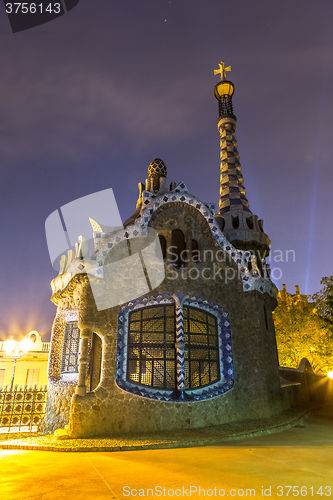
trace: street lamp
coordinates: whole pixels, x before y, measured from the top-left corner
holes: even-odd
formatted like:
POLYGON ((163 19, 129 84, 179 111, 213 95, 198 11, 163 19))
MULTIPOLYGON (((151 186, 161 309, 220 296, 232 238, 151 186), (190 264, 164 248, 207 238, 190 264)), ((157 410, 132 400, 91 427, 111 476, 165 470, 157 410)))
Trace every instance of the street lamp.
POLYGON ((13 336, 2 344, 7 355, 14 359, 14 362, 11 382, 10 391, 12 391, 14 379, 16 363, 17 359, 18 359, 32 349, 33 343, 31 337, 36 333, 33 331, 27 334, 24 339, 20 342, 13 340, 13 336))

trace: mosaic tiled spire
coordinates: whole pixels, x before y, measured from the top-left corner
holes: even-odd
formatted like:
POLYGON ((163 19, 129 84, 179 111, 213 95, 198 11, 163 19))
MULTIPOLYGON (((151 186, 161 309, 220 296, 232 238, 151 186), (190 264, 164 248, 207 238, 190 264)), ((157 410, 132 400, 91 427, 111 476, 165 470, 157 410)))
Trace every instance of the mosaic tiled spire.
POLYGON ((250 214, 249 203, 247 199, 241 167, 239 154, 237 148, 237 143, 235 135, 236 123, 236 117, 229 116, 219 118, 218 125, 218 129, 220 133, 220 190, 219 213, 223 214, 229 211, 236 211, 243 210, 250 214))
POLYGON ((261 267, 260 258, 269 253, 270 240, 263 230, 263 221, 251 212, 246 194, 235 134, 237 119, 233 112, 232 98, 234 91, 234 84, 226 79, 226 71, 232 71, 230 66, 226 68, 222 60, 218 70, 214 70, 214 74, 221 73, 221 81, 214 87, 214 94, 219 104, 219 116, 217 124, 220 135, 220 189, 219 212, 216 216, 216 221, 228 240, 237 248, 243 250, 250 250, 261 254, 258 260, 259 269, 261 267))

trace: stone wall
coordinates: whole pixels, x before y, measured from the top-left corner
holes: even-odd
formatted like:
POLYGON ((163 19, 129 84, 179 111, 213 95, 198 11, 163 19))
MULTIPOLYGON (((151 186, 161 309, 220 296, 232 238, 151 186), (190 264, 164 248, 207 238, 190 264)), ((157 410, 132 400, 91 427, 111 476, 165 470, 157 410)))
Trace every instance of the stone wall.
POLYGON ((69 423, 70 410, 71 406, 71 399, 75 391, 75 385, 64 387, 54 385, 50 383, 48 387, 48 391, 46 413, 40 428, 41 432, 48 434, 49 433, 53 433, 56 429, 63 428, 69 423))

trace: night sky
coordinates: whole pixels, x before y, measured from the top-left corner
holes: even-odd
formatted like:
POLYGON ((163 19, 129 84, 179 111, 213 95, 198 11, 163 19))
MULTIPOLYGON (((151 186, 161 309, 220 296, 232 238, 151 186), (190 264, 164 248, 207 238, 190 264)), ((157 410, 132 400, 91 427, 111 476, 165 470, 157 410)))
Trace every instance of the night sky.
POLYGON ((238 119, 236 134, 248 200, 253 213, 264 219, 264 228, 272 242, 272 256, 285 262, 270 262, 272 268, 281 268, 282 278, 273 280, 280 289, 284 282, 291 293, 297 283, 302 293, 312 294, 320 289, 320 278, 332 275, 333 151, 333 69, 333 5, 331 0, 232 0, 82 0, 71 12, 51 22, 29 30, 13 34, 4 10, 0 4, 0 53, 1 265, 0 288, 0 339, 13 335, 18 339, 35 328, 48 340, 56 307, 50 301, 50 282, 55 276, 48 254, 44 225, 49 214, 61 206, 83 196, 112 187, 124 222, 133 213, 138 195, 137 183, 146 181, 148 164, 158 156, 168 165, 168 183, 184 181, 192 194, 205 202, 219 202, 219 136, 216 125, 218 106, 212 91, 219 78, 212 73, 222 58, 233 70, 227 75, 235 83, 234 112, 238 119), (287 250, 295 250, 295 263, 289 252, 289 261, 285 263, 287 250))

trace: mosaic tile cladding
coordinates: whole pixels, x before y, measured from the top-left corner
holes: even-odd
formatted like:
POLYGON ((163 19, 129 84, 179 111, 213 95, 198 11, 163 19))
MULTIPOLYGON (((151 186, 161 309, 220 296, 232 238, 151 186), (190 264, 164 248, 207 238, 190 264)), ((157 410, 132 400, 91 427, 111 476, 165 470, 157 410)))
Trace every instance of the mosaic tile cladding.
POLYGON ((63 258, 60 274, 52 281, 52 300, 58 308, 53 328, 49 374, 49 401, 42 430, 49 433, 65 425, 71 438, 105 435, 117 435, 212 426, 252 418, 264 418, 283 411, 289 404, 287 396, 280 388, 277 353, 272 312, 276 306, 277 289, 270 279, 269 266, 261 256, 269 241, 262 229, 262 222, 250 212, 241 171, 235 135, 236 116, 225 113, 223 106, 219 106, 220 113, 218 128, 221 138, 221 195, 218 214, 213 203, 204 203, 191 194, 184 182, 168 184, 166 164, 159 158, 151 162, 145 183, 139 183, 139 195, 134 213, 116 233, 106 233, 98 221, 91 220, 94 240, 94 254, 83 257, 80 248, 63 258), (140 255, 139 242, 153 229, 161 245, 165 278, 157 282, 157 270, 141 257, 148 285, 147 292, 140 297, 134 294, 136 283, 131 270, 109 281, 105 267, 115 254, 120 267, 128 265, 124 255, 140 255), (96 289, 104 291, 113 286, 118 290, 119 278, 133 298, 113 307, 97 308, 94 296, 96 289))

